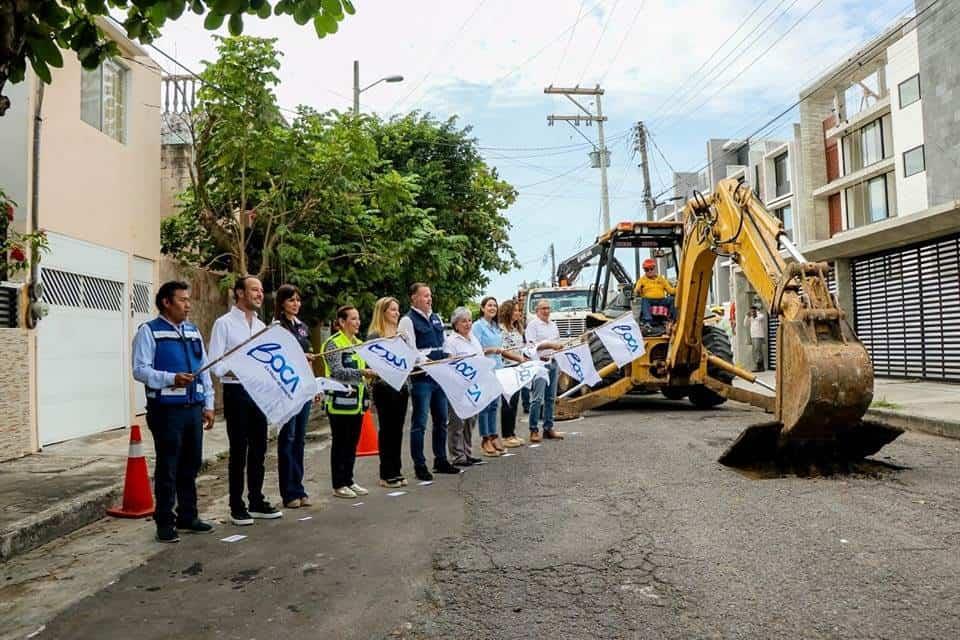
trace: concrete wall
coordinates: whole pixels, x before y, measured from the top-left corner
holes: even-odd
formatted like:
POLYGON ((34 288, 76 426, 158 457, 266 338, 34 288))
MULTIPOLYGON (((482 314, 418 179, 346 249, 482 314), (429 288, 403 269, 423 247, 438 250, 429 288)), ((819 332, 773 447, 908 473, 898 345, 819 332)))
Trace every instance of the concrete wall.
POLYGON ((923 111, 922 87, 920 100, 900 109, 898 85, 919 73, 919 64, 916 29, 904 34, 903 38, 892 44, 887 50, 886 80, 890 93, 892 141, 893 145, 892 154, 895 160, 896 192, 897 215, 905 215, 926 209, 928 205, 927 182, 927 172, 921 172, 906 178, 904 171, 903 153, 924 144, 923 111))
MULTIPOLYGON (((960 197, 960 96, 960 12, 960 0, 941 0, 924 14, 917 30, 924 131, 927 135, 926 162, 927 187, 929 206, 935 206, 960 197)), ((916 0, 916 8, 918 12, 930 4, 932 0, 916 0)))
POLYGON ((833 111, 833 96, 831 91, 823 91, 804 100, 800 105, 800 125, 799 129, 800 161, 799 173, 802 177, 799 188, 795 187, 796 203, 795 240, 799 247, 829 238, 829 211, 827 199, 814 199, 813 191, 827 183, 826 157, 822 123, 833 111))
POLYGON ((163 200, 162 207, 162 216, 167 217, 177 212, 177 196, 190 186, 190 178, 191 146, 184 144, 163 144, 161 152, 161 188, 163 200))
POLYGON ((5 364, 0 369, 0 461, 21 456, 36 451, 38 447, 31 412, 32 400, 30 361, 31 362, 33 338, 27 330, 0 328, 0 356, 5 364))

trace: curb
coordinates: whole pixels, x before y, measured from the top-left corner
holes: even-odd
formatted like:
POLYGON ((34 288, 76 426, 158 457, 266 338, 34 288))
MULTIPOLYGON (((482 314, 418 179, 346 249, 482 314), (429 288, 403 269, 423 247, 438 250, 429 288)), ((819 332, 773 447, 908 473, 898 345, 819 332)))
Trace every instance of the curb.
MULTIPOLYGON (((0 563, 8 561, 15 556, 23 554, 54 540, 67 535, 87 525, 106 517, 105 510, 123 500, 124 478, 114 484, 78 495, 56 506, 18 521, 0 533, 0 563)), ((314 441, 329 438, 329 425, 325 418, 318 418, 307 425, 315 427, 305 434, 307 440, 314 441)), ((203 457, 198 475, 204 473, 210 468, 228 457, 228 450, 224 449, 203 457)), ((275 426, 268 430, 268 441, 276 440, 278 430, 275 426)))
POLYGON ((910 431, 919 432, 954 439, 960 439, 960 422, 920 416, 908 415, 895 411, 882 409, 869 409, 865 417, 885 425, 910 431))

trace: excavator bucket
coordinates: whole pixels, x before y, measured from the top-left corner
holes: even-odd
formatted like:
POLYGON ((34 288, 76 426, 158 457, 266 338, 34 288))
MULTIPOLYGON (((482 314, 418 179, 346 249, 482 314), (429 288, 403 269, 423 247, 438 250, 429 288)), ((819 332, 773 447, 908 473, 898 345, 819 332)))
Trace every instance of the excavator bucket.
POLYGON ((719 459, 722 464, 740 467, 761 466, 772 463, 778 466, 806 469, 813 467, 835 468, 873 454, 900 435, 901 430, 862 420, 873 398, 873 371, 869 356, 838 308, 802 309, 794 320, 783 319, 778 329, 778 350, 775 422, 749 427, 719 459))

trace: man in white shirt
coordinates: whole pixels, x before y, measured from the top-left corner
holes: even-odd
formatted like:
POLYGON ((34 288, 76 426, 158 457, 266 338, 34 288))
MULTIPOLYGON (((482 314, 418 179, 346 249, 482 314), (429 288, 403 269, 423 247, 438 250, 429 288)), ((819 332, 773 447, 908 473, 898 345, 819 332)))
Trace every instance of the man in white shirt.
MULTIPOLYGON (((233 374, 221 362, 212 367, 213 373, 223 382, 224 408, 229 444, 229 467, 230 521, 237 526, 253 525, 254 518, 271 519, 282 517, 282 513, 270 504, 263 495, 264 465, 267 446, 267 422, 265 416, 233 374), (245 475, 247 482, 249 512, 243 498, 245 475)), ((265 328, 265 324, 256 316, 263 303, 262 283, 254 276, 239 277, 234 286, 235 306, 226 314, 218 318, 213 325, 208 358, 212 361, 219 358, 265 328)))
POLYGON ((549 381, 539 377, 533 382, 529 418, 530 442, 536 443, 544 439, 563 439, 564 433, 554 430, 554 404, 556 396, 558 373, 558 366, 551 358, 555 351, 563 347, 559 340, 559 330, 556 324, 549 319, 551 309, 550 302, 544 298, 537 302, 535 310, 536 317, 528 322, 525 331, 525 340, 529 343, 538 345, 537 351, 541 359, 549 361, 547 366, 549 381), (543 436, 540 435, 539 428, 541 417, 543 421, 543 436))
POLYGON ((766 319, 766 315, 759 310, 759 306, 754 303, 744 320, 744 324, 749 328, 753 354, 754 367, 753 372, 760 372, 765 371, 766 357, 766 338, 767 334, 766 319))

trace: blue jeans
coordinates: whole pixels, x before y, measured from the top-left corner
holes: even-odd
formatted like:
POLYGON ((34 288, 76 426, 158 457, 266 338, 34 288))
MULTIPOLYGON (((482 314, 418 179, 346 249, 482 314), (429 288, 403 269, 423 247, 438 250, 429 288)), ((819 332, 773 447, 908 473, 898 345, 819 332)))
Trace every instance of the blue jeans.
POLYGON ((648 324, 652 324, 653 320, 651 308, 654 305, 666 306, 669 310, 669 316, 671 319, 674 315, 673 302, 673 297, 667 296, 669 297, 658 299, 641 298, 641 317, 642 321, 648 324))
POLYGON ((415 381, 411 386, 412 410, 412 417, 410 435, 410 443, 411 455, 415 466, 426 466, 426 460, 423 452, 426 427, 428 416, 432 417, 432 445, 435 464, 447 460, 446 451, 448 408, 446 397, 440 387, 432 379, 415 381))
POLYGON ((196 477, 201 465, 202 455, 202 404, 180 406, 147 403, 147 424, 152 434, 156 451, 156 459, 154 475, 154 490, 156 501, 156 513, 154 520, 158 526, 189 525, 198 517, 197 506, 196 477))
POLYGON ((302 484, 304 472, 304 449, 305 433, 311 410, 311 403, 307 402, 300 412, 283 425, 279 433, 277 443, 279 491, 284 504, 297 499, 308 497, 302 484))
POLYGON ((499 398, 493 401, 484 409, 480 413, 478 418, 479 432, 482 437, 496 436, 498 431, 497 428, 497 411, 499 402, 499 398))
POLYGON ((543 429, 547 431, 552 429, 554 425, 554 404, 556 396, 558 377, 558 365, 552 361, 547 366, 549 381, 542 378, 536 379, 532 386, 529 420, 529 427, 531 432, 536 432, 542 416, 543 429))

